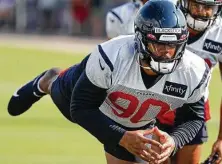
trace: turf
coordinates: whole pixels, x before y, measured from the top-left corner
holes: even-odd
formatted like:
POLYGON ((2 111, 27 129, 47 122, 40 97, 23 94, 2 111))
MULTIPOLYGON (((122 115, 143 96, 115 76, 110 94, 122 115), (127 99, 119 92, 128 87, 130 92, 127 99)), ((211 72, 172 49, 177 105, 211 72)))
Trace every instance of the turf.
MULTIPOLYGON (((103 148, 99 142, 80 127, 65 120, 56 108, 51 102, 50 98, 46 97, 41 101, 34 105, 30 111, 19 117, 12 117, 7 114, 7 104, 11 95, 20 85, 33 78, 40 73, 47 69, 55 66, 65 68, 78 62, 84 57, 84 54, 77 54, 49 51, 42 51, 39 49, 27 49, 13 48, 13 46, 4 47, 0 46, 0 100, 0 163, 3 164, 87 164, 91 163, 100 164, 105 163, 103 148)), ((215 69, 210 88, 210 101, 212 117, 208 124, 210 133, 210 139, 204 146, 202 158, 203 159, 209 154, 212 143, 217 137, 219 114, 219 105, 222 91, 221 88, 221 82, 218 69, 215 69)))

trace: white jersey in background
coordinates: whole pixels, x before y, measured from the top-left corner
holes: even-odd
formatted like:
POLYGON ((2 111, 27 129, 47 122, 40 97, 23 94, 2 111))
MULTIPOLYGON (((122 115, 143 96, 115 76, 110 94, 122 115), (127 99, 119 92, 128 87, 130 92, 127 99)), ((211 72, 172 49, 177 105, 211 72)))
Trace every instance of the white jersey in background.
POLYGON ((150 88, 146 88, 141 73, 141 68, 138 63, 138 55, 135 50, 134 35, 130 35, 126 36, 121 36, 106 42, 98 46, 98 47, 89 57, 86 67, 86 74, 91 82, 98 87, 107 89, 107 97, 100 107, 101 112, 116 122, 127 127, 142 127, 157 117, 180 107, 187 103, 194 103, 200 100, 207 89, 207 82, 209 78, 209 69, 203 59, 202 59, 186 49, 185 53, 175 71, 170 74, 166 74, 159 78, 155 82, 150 88))
POLYGON ((116 37, 120 35, 132 34, 135 32, 134 29, 134 19, 138 10, 143 6, 141 5, 143 5, 141 1, 132 2, 134 1, 132 1, 112 9, 112 10, 109 11, 106 16, 106 33, 108 38, 112 38, 116 37))
POLYGON ((222 21, 221 17, 218 17, 214 25, 208 29, 206 31, 202 36, 192 43, 189 44, 188 43, 186 48, 202 58, 206 61, 210 68, 212 68, 219 62, 217 61, 222 62, 222 21))
MULTIPOLYGON (((138 11, 143 5, 143 3, 139 0, 135 0, 130 2, 129 2, 117 7, 112 9, 107 13, 106 18, 106 33, 108 38, 110 39, 116 37, 120 35, 126 35, 135 33, 134 28, 134 19, 138 11)), ((170 0, 173 1, 176 5, 177 0, 170 0)))

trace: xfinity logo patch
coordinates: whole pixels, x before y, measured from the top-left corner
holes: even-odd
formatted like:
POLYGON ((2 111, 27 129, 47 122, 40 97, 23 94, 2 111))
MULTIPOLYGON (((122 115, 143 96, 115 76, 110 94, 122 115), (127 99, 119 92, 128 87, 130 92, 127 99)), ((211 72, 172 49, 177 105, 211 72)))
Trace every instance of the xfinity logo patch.
POLYGON ((203 50, 214 53, 220 53, 222 50, 222 43, 217 42, 207 39, 206 39, 203 46, 203 50))
POLYGON ((182 29, 181 31, 181 28, 155 28, 155 33, 181 33, 182 29))
POLYGON ((166 81, 163 89, 163 93, 166 94, 178 97, 184 98, 186 93, 187 87, 186 85, 175 83, 167 81, 166 81))

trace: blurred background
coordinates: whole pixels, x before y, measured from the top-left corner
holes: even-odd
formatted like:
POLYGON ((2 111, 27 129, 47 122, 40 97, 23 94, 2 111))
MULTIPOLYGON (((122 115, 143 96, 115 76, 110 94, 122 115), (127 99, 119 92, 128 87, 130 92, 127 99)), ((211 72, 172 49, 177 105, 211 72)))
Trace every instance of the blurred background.
MULTIPOLYGON (((98 141, 77 125, 69 122, 63 117, 52 102, 50 97, 46 96, 32 107, 29 111, 18 117, 13 117, 8 114, 7 109, 8 102, 13 92, 23 84, 37 76, 40 73, 52 67, 57 67, 66 68, 80 61, 95 48, 96 45, 106 40, 105 31, 105 18, 107 11, 126 2, 126 0, 0 0, 0 164, 101 164, 105 164, 103 147, 98 141)), ((209 131, 209 141, 204 144, 202 159, 203 160, 210 154, 212 145, 217 137, 219 125, 219 108, 222 90, 221 85, 221 80, 218 68, 215 68, 210 86, 210 102, 212 118, 208 123, 209 131)))
POLYGON ((97 37, 101 37, 105 36, 105 16, 108 10, 116 6, 118 6, 130 0, 0 0, 0 32, 8 32, 30 34, 43 34, 76 35, 97 37))

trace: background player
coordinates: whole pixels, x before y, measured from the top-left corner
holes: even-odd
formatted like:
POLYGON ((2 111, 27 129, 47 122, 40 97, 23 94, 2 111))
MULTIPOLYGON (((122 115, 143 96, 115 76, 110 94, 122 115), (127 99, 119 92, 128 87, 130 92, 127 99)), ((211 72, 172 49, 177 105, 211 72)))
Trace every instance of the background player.
MULTIPOLYGON (((222 21, 220 15, 222 8, 222 1, 212 0, 180 0, 178 3, 186 18, 187 23, 189 32, 189 36, 186 48, 194 53, 204 59, 212 71, 218 62, 219 64, 219 69, 222 74, 222 21)), ((206 142, 208 137, 206 123, 201 129, 199 133, 195 139, 190 143, 178 152, 177 159, 176 163, 183 164, 194 164, 199 163, 201 154, 201 148, 203 143, 206 142), (187 161, 188 158, 191 161, 187 161)), ((216 163, 220 163, 222 160, 222 117, 220 117, 220 128, 217 141, 214 144, 212 150, 212 156, 216 152, 218 153, 219 157, 216 163)), ((209 100, 206 98, 205 109, 205 119, 206 121, 210 119, 209 100)), ((161 120, 165 123, 169 122, 168 118, 167 121, 161 120)), ((205 98, 208 97, 208 92, 207 92, 205 98)), ((220 113, 222 113, 222 108, 220 108, 220 113)), ((170 118, 171 117, 169 113, 170 118)))
POLYGON ((116 37, 120 35, 130 34, 134 34, 135 33, 134 26, 134 19, 138 11, 143 5, 143 4, 147 2, 147 0, 133 0, 120 6, 114 8, 109 11, 106 16, 106 32, 108 39, 110 39, 116 37))

